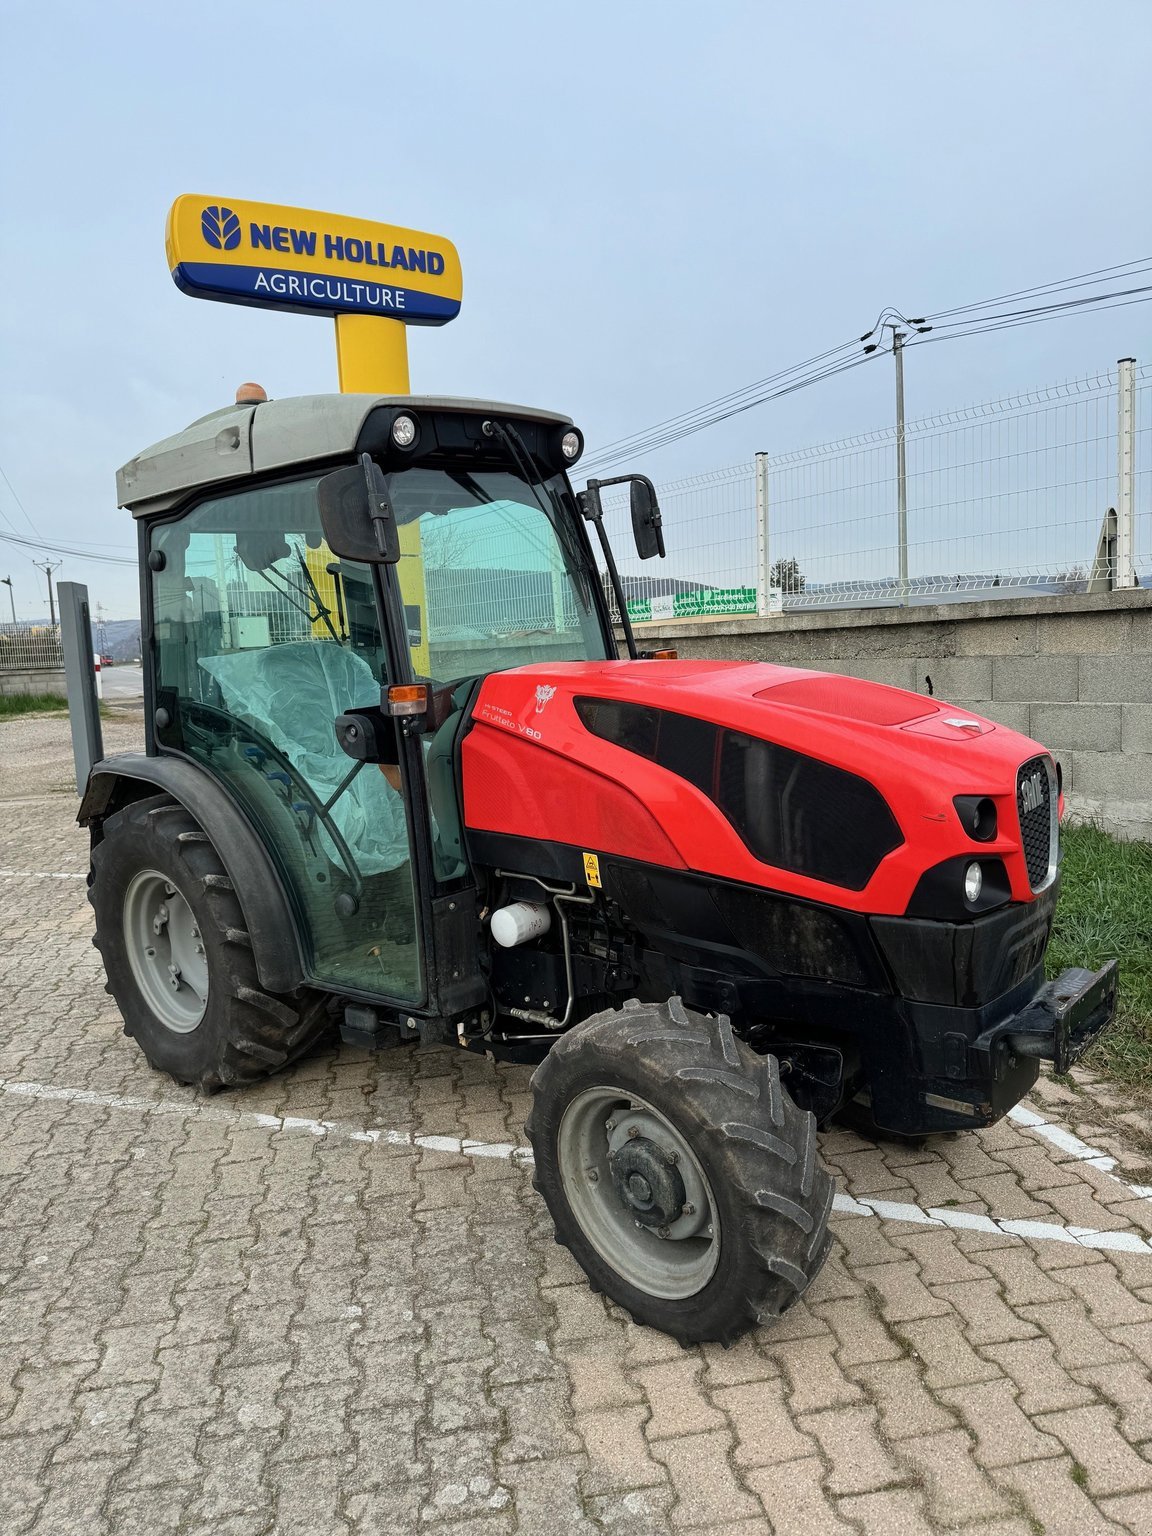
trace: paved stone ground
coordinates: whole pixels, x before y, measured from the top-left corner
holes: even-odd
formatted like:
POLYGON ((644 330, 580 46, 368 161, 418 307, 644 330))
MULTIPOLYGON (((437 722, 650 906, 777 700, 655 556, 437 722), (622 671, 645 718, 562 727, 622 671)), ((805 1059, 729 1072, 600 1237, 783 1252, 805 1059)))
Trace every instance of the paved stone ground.
MULTIPOLYGON (((965 1531, 991 1536, 1152 1533, 1152 1246, 1152 1203, 1124 1183, 1150 1177, 1112 1140, 1113 1175, 1046 1130, 1008 1122, 989 1132, 900 1149, 837 1131, 824 1137, 824 1155, 858 1205, 834 1216, 835 1253, 803 1304, 732 1349, 682 1349, 603 1304, 556 1244, 522 1158, 457 1150, 461 1140, 522 1144, 529 1073, 450 1051, 367 1054, 325 1049, 266 1085, 206 1100, 149 1072, 103 991, 82 879, 87 850, 73 819, 66 724, 31 720, 0 726, 0 804, 0 940, 0 1530, 5 1534, 435 1533, 440 1536, 695 1532, 738 1536, 965 1531), (1064 1240, 1019 1236, 994 1222, 1041 1221, 1064 1240), (995 1218, 964 1231, 964 1212, 995 1218)), ((109 748, 134 744, 136 724, 108 724, 109 748)))

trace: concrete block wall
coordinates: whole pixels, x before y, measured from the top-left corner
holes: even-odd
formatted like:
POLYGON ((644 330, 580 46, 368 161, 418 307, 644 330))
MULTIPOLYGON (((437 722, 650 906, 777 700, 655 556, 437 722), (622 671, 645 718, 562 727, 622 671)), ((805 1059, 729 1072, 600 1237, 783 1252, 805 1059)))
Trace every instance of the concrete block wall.
POLYGON ((56 694, 65 697, 67 692, 64 669, 57 670, 11 671, 0 670, 0 697, 12 695, 56 694))
POLYGON ((637 626, 640 647, 676 646, 681 655, 766 661, 852 675, 940 697, 1042 742, 1061 762, 1071 816, 1098 820, 1116 835, 1152 840, 1152 589, 1109 594, 1011 599, 910 608, 787 614, 768 619, 725 619, 665 621, 637 626))

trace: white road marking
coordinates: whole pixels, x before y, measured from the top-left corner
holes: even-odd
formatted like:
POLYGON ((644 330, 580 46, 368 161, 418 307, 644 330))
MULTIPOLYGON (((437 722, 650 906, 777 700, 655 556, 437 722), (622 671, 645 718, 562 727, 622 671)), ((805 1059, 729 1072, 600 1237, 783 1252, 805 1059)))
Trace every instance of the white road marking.
POLYGON ((1008 1118, 1047 1141, 1071 1158, 1099 1169, 1138 1198, 1152 1201, 1152 1186, 1128 1184, 1114 1172, 1117 1160, 1084 1142, 1058 1123, 1049 1121, 1035 1111, 1023 1105, 1018 1105, 1008 1111, 1008 1118))
POLYGON ((1042 1115, 1022 1104, 1018 1104, 1008 1111, 1008 1118, 1025 1127, 1034 1131, 1073 1158, 1091 1163, 1110 1172, 1116 1165, 1116 1160, 1092 1147, 1058 1124, 1049 1121, 1042 1115))
POLYGON ((531 1150, 511 1143, 493 1144, 448 1136, 418 1134, 388 1129, 361 1128, 343 1123, 230 1109, 202 1103, 143 1098, 29 1082, 0 1080, 0 1093, 47 1100, 71 1102, 105 1108, 130 1110, 244 1126, 255 1126, 272 1132, 300 1132, 317 1137, 332 1137, 351 1141, 413 1147, 436 1152, 484 1157, 494 1157, 529 1163, 533 1161, 531 1150))
MULTIPOLYGON (((531 1148, 509 1143, 490 1143, 443 1135, 421 1135, 393 1129, 360 1128, 337 1122, 232 1109, 191 1101, 139 1098, 96 1091, 0 1079, 0 1094, 191 1118, 240 1126, 256 1126, 273 1133, 299 1133, 364 1143, 416 1148, 439 1153, 510 1160, 524 1166, 534 1162, 531 1148)), ((946 1207, 926 1209, 909 1203, 836 1193, 832 1208, 839 1214, 967 1230, 1002 1233, 1016 1238, 1071 1243, 1090 1248, 1152 1254, 1152 1243, 1132 1230, 1106 1232, 1045 1222, 1000 1219, 946 1207)))
POLYGON ((0 869, 0 878, 31 879, 83 880, 87 878, 87 872, 79 873, 68 873, 37 871, 25 871, 6 869, 0 869))

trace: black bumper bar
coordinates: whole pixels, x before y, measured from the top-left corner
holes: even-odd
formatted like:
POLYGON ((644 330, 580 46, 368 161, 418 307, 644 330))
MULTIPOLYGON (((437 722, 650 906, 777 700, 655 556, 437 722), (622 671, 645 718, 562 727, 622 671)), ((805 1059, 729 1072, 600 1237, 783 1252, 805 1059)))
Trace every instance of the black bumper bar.
POLYGON ((1096 973, 1080 968, 1069 968, 1053 981, 1046 984, 1023 1010, 983 1033, 972 1045, 973 1052, 986 1057, 991 1068, 1002 1042, 1013 1054, 1052 1062, 1056 1073, 1066 1072, 1108 1025, 1115 1013, 1119 963, 1111 960, 1096 973))

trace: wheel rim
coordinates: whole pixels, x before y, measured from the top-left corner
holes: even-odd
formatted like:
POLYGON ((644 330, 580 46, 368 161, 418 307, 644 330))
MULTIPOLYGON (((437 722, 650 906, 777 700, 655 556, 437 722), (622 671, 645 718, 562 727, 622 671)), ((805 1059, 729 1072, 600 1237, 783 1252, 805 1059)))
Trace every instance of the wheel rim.
POLYGON ((721 1232, 716 1205, 708 1180, 689 1143, 672 1122, 651 1104, 618 1088, 596 1087, 583 1091, 566 1107, 558 1132, 558 1169, 570 1207, 581 1229, 598 1253, 622 1278, 637 1289, 663 1299, 684 1299, 699 1293, 715 1273, 720 1258, 721 1232))
POLYGON ((209 988, 209 973, 205 948, 196 919, 187 901, 167 877, 153 870, 143 870, 133 877, 125 893, 123 929, 131 971, 150 1009, 169 1030, 184 1035, 196 1029, 204 1018, 209 988))

